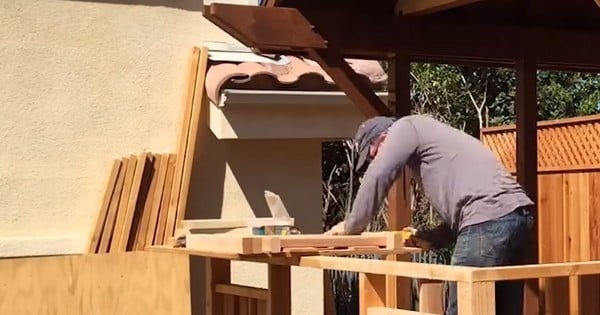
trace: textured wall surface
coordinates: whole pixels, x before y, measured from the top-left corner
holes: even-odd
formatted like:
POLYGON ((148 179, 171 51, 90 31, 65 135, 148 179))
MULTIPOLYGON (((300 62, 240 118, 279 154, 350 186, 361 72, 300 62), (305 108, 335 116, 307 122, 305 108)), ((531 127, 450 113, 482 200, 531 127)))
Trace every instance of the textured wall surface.
POLYGON ((0 5, 0 141, 0 218, 0 256, 82 251, 100 203, 102 192, 113 158, 145 150, 156 152, 174 152, 180 123, 189 56, 194 45, 201 45, 204 40, 233 41, 230 37, 202 17, 201 8, 202 1, 123 0, 73 1, 59 0, 1 0, 0 5))

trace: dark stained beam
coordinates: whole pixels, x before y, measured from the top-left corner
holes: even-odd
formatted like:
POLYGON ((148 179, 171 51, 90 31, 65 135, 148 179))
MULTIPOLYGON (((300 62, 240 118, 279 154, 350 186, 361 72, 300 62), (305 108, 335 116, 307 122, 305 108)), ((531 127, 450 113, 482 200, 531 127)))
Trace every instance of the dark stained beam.
MULTIPOLYGON (((538 112, 537 89, 537 71, 535 62, 531 58, 519 60, 516 67, 516 144, 517 166, 517 179, 524 188, 528 195, 536 204, 534 226, 530 235, 528 255, 523 263, 528 264, 539 264, 538 253, 538 218, 537 214, 538 188, 538 167, 537 154, 538 150, 537 131, 538 112)), ((541 305, 539 297, 539 284, 538 279, 533 279, 525 281, 524 304, 524 314, 528 315, 533 314, 539 314, 541 305)))
POLYGON ((421 15, 434 13, 466 5, 480 1, 481 0, 397 0, 395 11, 396 14, 409 15, 421 15))
POLYGON ((335 81, 337 85, 361 111, 367 117, 371 117, 379 115, 391 116, 392 112, 374 92, 370 89, 365 81, 353 70, 339 53, 332 49, 324 50, 315 50, 309 49, 307 52, 309 58, 317 62, 330 77, 335 81))
POLYGON ((345 56, 368 59, 387 58, 399 50, 406 51, 413 61, 451 62, 514 66, 514 61, 524 57, 524 46, 532 47, 540 68, 562 70, 590 71, 595 72, 600 71, 600 59, 596 56, 600 48, 600 32, 550 29, 533 27, 484 24, 468 24, 460 22, 436 20, 429 17, 395 17, 392 11, 372 11, 368 14, 341 7, 337 10, 299 10, 291 8, 244 6, 213 3, 204 12, 205 17, 248 46, 264 51, 275 51, 288 55, 303 54, 302 48, 324 49, 333 46, 345 56))
POLYGON ((287 8, 262 7, 238 5, 219 4, 215 3, 205 7, 204 16, 220 28, 248 46, 263 49, 283 49, 293 51, 308 48, 325 49, 327 45, 322 37, 312 30, 312 26, 300 12, 295 9, 287 8))
MULTIPOLYGON (((407 55, 401 52, 397 52, 394 57, 389 59, 388 68, 389 77, 388 84, 388 92, 389 106, 394 109, 394 117, 401 117, 409 115, 412 109, 410 94, 411 85, 410 80, 410 60, 407 55)), ((410 205, 411 191, 410 181, 411 177, 410 170, 406 166, 388 193, 388 230, 393 231, 397 231, 408 226, 412 226, 412 213, 410 205)), ((386 306, 391 308, 412 309, 412 300, 411 279, 402 277, 386 276, 386 285, 387 289, 386 306)), ((406 255, 388 255, 387 260, 396 261, 407 261, 411 258, 406 255)))

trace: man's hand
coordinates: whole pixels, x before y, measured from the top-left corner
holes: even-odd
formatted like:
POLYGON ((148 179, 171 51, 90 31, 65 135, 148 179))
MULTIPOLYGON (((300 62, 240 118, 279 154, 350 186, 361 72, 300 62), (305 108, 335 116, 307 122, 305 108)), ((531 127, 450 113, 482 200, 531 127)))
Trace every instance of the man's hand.
POLYGON ((345 221, 341 221, 341 222, 332 227, 332 228, 324 233, 324 235, 347 235, 346 231, 345 230, 345 221))

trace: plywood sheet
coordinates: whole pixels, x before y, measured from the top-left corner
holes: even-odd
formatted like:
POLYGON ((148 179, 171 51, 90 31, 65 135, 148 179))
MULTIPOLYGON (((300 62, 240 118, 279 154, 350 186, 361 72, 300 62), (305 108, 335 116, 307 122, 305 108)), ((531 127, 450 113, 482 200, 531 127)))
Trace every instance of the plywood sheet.
POLYGON ((0 261, 0 314, 38 315, 43 314, 78 315, 120 315, 168 315, 175 314, 182 315, 191 314, 189 271, 189 259, 184 255, 140 251, 134 252, 31 258, 5 259, 0 261))

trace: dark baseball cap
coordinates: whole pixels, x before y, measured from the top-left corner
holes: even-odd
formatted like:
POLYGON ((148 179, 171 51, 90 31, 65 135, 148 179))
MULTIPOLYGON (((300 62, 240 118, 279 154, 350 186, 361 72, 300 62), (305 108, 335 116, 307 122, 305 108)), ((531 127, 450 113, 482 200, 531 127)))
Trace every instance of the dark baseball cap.
POLYGON ((360 171, 370 159, 369 153, 370 149, 370 145, 379 135, 387 130, 396 120, 394 117, 380 116, 376 116, 366 120, 360 125, 354 138, 355 148, 358 155, 358 158, 355 169, 360 171))

